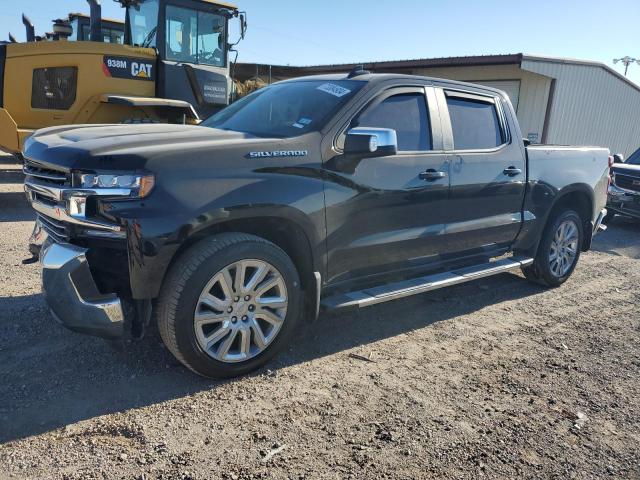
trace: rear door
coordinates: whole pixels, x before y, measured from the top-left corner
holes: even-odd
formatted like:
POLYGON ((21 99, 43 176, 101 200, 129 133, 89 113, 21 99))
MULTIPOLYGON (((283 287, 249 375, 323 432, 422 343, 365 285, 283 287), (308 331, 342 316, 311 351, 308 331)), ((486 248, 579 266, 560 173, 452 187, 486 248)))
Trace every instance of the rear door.
POLYGON ((522 210, 526 181, 526 163, 517 125, 510 118, 504 101, 499 95, 476 89, 465 90, 454 88, 436 88, 443 125, 443 134, 451 165, 450 196, 447 208, 449 217, 446 229, 450 245, 456 252, 479 253, 486 251, 493 254, 497 250, 508 248, 518 234, 522 220, 522 210))

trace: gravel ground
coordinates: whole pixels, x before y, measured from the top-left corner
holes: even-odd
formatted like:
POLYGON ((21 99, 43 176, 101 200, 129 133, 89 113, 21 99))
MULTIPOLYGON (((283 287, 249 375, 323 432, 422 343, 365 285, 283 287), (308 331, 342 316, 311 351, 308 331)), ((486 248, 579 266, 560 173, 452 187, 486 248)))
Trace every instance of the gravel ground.
POLYGON ((367 309, 357 313, 325 316, 299 334, 292 347, 266 369, 251 376, 221 383, 196 377, 173 360, 154 335, 119 352, 100 340, 69 333, 52 321, 40 296, 38 265, 21 265, 34 217, 25 204, 15 167, 0 159, 0 238, 4 249, 0 261, 0 478, 49 479, 275 479, 560 478, 640 478, 640 224, 617 219, 606 233, 599 235, 592 252, 584 255, 572 279, 560 289, 548 291, 528 283, 519 275, 508 274, 367 309))

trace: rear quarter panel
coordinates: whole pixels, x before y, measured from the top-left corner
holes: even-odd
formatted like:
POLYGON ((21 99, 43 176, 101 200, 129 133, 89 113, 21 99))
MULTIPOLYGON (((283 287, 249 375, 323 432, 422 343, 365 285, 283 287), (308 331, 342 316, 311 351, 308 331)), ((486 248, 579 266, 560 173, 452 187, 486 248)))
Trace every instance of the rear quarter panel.
POLYGON ((600 211, 606 206, 609 168, 608 164, 609 150, 605 148, 591 147, 569 147, 540 145, 527 147, 528 165, 528 188, 523 211, 530 211, 535 217, 534 221, 526 222, 515 246, 516 250, 535 252, 539 238, 555 205, 566 195, 575 192, 581 192, 589 198, 591 206, 590 221, 595 223, 600 211))

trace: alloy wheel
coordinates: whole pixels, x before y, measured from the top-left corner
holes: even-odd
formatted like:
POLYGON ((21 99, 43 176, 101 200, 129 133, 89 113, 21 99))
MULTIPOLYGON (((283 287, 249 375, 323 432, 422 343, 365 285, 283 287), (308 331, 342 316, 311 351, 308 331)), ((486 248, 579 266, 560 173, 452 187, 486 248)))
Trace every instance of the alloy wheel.
POLYGON ((551 243, 549 258, 550 269, 554 276, 560 278, 566 275, 572 268, 577 258, 579 237, 579 226, 572 220, 565 220, 558 228, 551 243))
POLYGON ((274 340, 280 331, 286 317, 288 302, 286 283, 281 273, 272 265, 265 261, 256 259, 247 259, 229 265, 213 275, 200 294, 194 315, 194 326, 198 344, 209 356, 221 362, 234 363, 246 361, 262 353, 274 340))

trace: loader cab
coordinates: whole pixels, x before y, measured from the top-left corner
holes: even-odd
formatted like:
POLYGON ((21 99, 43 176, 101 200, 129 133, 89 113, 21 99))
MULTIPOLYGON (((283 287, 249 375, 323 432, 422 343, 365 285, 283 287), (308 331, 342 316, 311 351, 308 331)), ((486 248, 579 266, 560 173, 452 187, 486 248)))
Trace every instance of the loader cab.
MULTIPOLYGON (((70 13, 68 19, 73 31, 69 41, 90 41, 91 37, 91 20, 90 16, 80 13, 70 13)), ((124 44, 125 36, 125 23, 115 20, 101 19, 102 29, 102 41, 105 43, 124 44)))
MULTIPOLYGON (((229 103, 231 84, 229 72, 229 20, 240 15, 237 8, 227 3, 207 0, 120 0, 126 10, 125 43, 133 46, 156 49, 159 55, 158 62, 157 95, 162 98, 168 98, 187 101, 192 104, 201 117, 208 117, 229 103)), ((242 29, 244 29, 244 17, 241 17, 242 29)))

